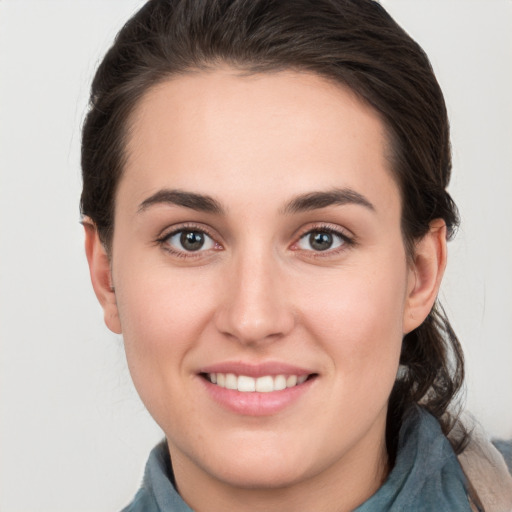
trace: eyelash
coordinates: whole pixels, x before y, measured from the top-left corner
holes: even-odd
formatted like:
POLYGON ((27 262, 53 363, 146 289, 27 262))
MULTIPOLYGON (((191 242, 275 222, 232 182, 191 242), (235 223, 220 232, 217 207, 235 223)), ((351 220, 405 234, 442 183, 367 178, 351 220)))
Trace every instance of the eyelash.
MULTIPOLYGON (((205 252, 212 250, 218 251, 223 249, 222 245, 216 241, 214 236, 204 227, 193 224, 185 224, 177 228, 163 234, 156 239, 155 243, 174 256, 181 258, 196 258, 204 256, 205 252), (191 232, 200 233, 206 236, 212 240, 214 244, 214 249, 192 251, 178 250, 174 249, 169 243, 170 238, 184 232, 191 232)), ((319 224, 309 228, 307 231, 303 232, 291 246, 292 250, 307 253, 309 257, 318 258, 323 258, 336 255, 353 247, 357 244, 355 238, 348 236, 344 230, 323 224, 319 224), (340 246, 333 249, 326 249, 325 251, 305 250, 299 248, 295 248, 302 240, 314 233, 327 233, 339 238, 342 242, 340 246)))
MULTIPOLYGON (((299 242, 314 233, 327 233, 339 238, 342 242, 340 246, 333 249, 326 249, 325 251, 303 250, 302 251, 308 253, 308 257, 317 258, 326 258, 335 256, 357 245, 357 240, 353 237, 348 235, 345 230, 338 227, 335 228, 329 225, 323 224, 319 224, 309 228, 299 236, 297 241, 292 245, 292 249, 299 244, 299 242)), ((301 251, 302 250, 298 248, 293 250, 301 251)))
POLYGON ((189 251, 174 249, 169 243, 169 239, 178 234, 189 232, 200 233, 211 239, 214 244, 213 250, 222 250, 222 245, 215 241, 215 237, 204 227, 193 224, 184 224, 179 227, 158 237, 155 242, 166 251, 179 258, 198 258, 204 256, 205 250, 189 251))

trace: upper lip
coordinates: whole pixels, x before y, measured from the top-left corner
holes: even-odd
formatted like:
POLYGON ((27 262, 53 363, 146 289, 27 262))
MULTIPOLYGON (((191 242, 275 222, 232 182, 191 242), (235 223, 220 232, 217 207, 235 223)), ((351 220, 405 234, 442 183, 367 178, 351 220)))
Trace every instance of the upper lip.
POLYGON ((198 373, 231 373, 237 375, 241 375, 253 377, 259 377, 269 375, 277 376, 278 375, 295 375, 299 376, 312 374, 313 372, 307 369, 286 363, 275 361, 270 361, 258 363, 249 363, 241 361, 226 361, 202 367, 198 373))

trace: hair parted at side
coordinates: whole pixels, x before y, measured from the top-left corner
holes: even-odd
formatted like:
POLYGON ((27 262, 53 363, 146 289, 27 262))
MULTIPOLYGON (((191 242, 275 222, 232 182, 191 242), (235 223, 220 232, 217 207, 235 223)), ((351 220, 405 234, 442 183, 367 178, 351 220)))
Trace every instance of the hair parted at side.
MULTIPOLYGON (((402 231, 408 255, 414 254, 414 242, 427 233, 432 219, 444 219, 451 237, 458 224, 457 210, 447 191, 451 170, 449 127, 444 99, 427 57, 423 51, 375 0, 150 0, 124 25, 99 67, 93 80, 89 109, 83 126, 82 149, 83 189, 81 199, 81 213, 93 222, 104 245, 110 250, 114 225, 115 192, 123 171, 130 116, 141 97, 153 86, 175 75, 192 70, 214 69, 220 65, 229 65, 245 74, 295 70, 315 73, 350 89, 381 114, 389 139, 391 167, 402 197, 402 231)), ((423 324, 404 337, 401 360, 404 369, 391 394, 388 415, 387 442, 391 458, 395 452, 398 429, 404 413, 412 403, 420 403, 440 420, 446 433, 451 427, 445 412, 462 385, 464 372, 461 347, 442 309, 437 303, 423 324)))

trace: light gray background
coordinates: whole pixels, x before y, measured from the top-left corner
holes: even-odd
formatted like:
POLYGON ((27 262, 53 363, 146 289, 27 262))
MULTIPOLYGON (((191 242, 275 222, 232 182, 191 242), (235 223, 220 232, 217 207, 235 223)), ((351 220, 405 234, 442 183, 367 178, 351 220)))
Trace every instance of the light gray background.
MULTIPOLYGON (((0 451, 0 512, 37 511, 117 511, 134 496, 149 449, 162 436, 135 394, 126 369, 121 339, 107 331, 89 282, 78 210, 80 188, 79 131, 85 110, 89 84, 96 64, 125 20, 142 2, 138 0, 0 0, 0 451)), ((451 115, 454 156, 454 174, 451 191, 459 205, 464 224, 450 248, 450 263, 441 296, 468 355, 467 404, 490 432, 496 435, 512 437, 512 149, 512 1, 504 0, 383 0, 383 4, 427 51, 444 90, 451 115)))

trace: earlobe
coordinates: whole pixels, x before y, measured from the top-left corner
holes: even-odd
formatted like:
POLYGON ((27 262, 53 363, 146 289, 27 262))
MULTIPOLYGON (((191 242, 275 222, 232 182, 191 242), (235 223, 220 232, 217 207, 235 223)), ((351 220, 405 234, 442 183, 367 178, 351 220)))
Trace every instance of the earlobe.
POLYGON ((107 326, 114 333, 121 334, 121 327, 112 279, 110 260, 106 250, 99 237, 96 227, 92 221, 85 219, 83 223, 85 231, 85 247, 89 268, 91 280, 96 296, 102 307, 104 312, 104 319, 107 326))
POLYGON ((410 268, 408 283, 408 289, 403 320, 403 333, 406 334, 418 327, 429 314, 436 300, 446 265, 447 258, 446 241, 446 225, 443 219, 436 219, 430 223, 430 228, 427 234, 415 244, 415 250, 410 268))

